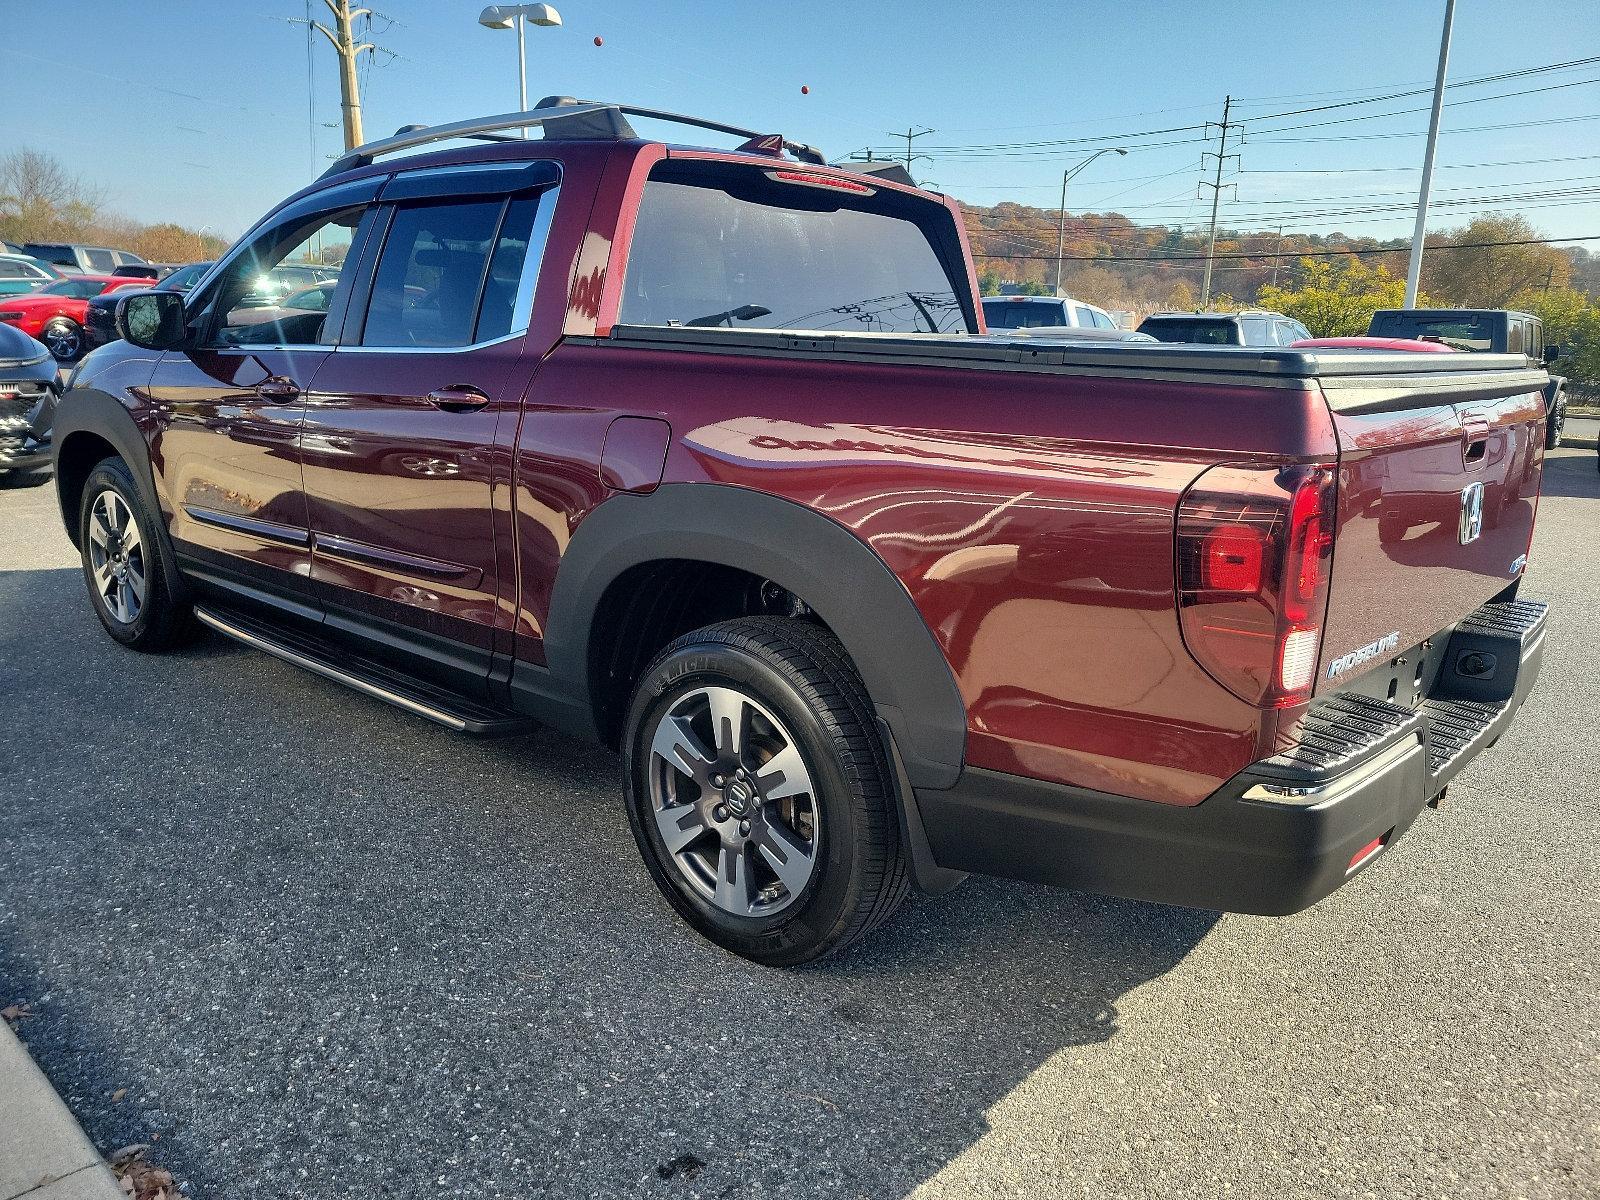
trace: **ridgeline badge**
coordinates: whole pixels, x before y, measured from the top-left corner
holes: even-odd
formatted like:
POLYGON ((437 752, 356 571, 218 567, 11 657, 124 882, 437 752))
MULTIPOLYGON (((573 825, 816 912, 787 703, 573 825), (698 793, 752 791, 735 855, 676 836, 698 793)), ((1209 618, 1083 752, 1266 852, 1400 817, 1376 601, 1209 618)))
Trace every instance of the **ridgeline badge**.
POLYGON ((1382 638, 1333 660, 1329 665, 1327 678, 1332 679, 1349 670, 1381 656, 1388 656, 1398 649, 1399 631, 1394 631, 1382 638))

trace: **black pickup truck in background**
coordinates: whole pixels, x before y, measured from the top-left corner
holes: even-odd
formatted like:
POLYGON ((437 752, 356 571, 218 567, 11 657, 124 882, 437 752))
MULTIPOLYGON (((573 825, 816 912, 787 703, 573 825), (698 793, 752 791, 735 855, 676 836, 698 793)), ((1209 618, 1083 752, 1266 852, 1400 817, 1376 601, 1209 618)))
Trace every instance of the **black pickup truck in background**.
MULTIPOLYGON (((1561 346, 1544 344, 1541 318, 1530 314, 1511 310, 1473 309, 1401 309, 1376 311, 1369 325, 1368 336, 1435 341, 1461 351, 1522 355, 1532 367, 1549 367, 1560 356, 1561 346)), ((1546 406, 1546 449, 1553 449, 1561 444, 1567 408, 1563 377, 1551 375, 1544 390, 1546 406)))

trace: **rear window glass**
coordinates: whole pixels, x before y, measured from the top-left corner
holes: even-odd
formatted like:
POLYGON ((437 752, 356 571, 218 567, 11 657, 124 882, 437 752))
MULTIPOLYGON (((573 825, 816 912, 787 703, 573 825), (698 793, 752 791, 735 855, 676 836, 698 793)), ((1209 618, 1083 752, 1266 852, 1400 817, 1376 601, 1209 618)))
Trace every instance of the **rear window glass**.
POLYGON ((1006 299, 984 300, 983 305, 986 323, 990 329, 1008 329, 1065 326, 1069 324, 1064 311, 1064 304, 1058 301, 1021 301, 1006 299))
POLYGON ((651 178, 645 186, 628 260, 620 318, 623 324, 905 333, 967 331, 959 295, 926 233, 916 222, 883 210, 904 204, 898 196, 855 197, 821 188, 766 180, 759 172, 739 169, 736 182, 721 183, 735 172, 721 171, 718 180, 683 181, 690 172, 680 168, 679 178, 651 178))
POLYGON ((1475 315, 1397 313, 1382 315, 1374 320, 1371 331, 1374 335, 1401 338, 1437 340, 1458 350, 1482 352, 1492 351, 1495 331, 1495 319, 1485 315, 1475 315))
POLYGON ((1234 344, 1235 338, 1233 323, 1228 321, 1175 318, 1149 319, 1141 325, 1139 331, 1166 343, 1187 343, 1223 345, 1234 344))

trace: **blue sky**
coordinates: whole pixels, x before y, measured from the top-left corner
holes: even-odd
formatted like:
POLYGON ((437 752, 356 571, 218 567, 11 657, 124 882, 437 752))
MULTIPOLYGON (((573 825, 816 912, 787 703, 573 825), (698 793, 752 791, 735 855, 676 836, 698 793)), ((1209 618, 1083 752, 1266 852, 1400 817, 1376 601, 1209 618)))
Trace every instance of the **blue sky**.
MULTIPOLYGON (((833 3, 559 0, 564 27, 529 30, 530 97, 553 92, 621 99, 775 129, 840 157, 865 146, 892 149, 891 131, 931 126, 916 173, 967 202, 1056 204, 1061 170, 1101 143, 1126 145, 1129 155, 1103 157, 1074 181, 1069 210, 1120 211, 1140 222, 1198 222, 1208 203, 1195 197, 1204 130, 1183 128, 1220 119, 1224 94, 1234 94, 1245 122, 1237 197, 1224 204, 1224 221, 1239 227, 1408 236, 1427 111, 1356 120, 1368 113, 1427 108, 1427 95, 1278 118, 1271 114, 1430 85, 1444 0, 1205 3, 833 3)), ((340 150, 337 78, 332 52, 319 34, 312 45, 316 148, 308 130, 305 0, 151 0, 117 5, 66 0, 0 0, 0 71, 14 82, 0 127, 0 152, 32 145, 106 189, 111 206, 143 220, 173 219, 233 236, 340 150)), ((1520 208, 1548 235, 1600 234, 1600 118, 1600 63, 1450 91, 1431 228, 1452 225, 1488 208, 1520 208)), ((367 136, 515 107, 515 36, 477 26, 478 0, 375 0, 377 41, 390 51, 364 69, 367 136)), ((1459 0, 1450 69, 1453 82, 1600 55, 1596 0, 1459 0)))

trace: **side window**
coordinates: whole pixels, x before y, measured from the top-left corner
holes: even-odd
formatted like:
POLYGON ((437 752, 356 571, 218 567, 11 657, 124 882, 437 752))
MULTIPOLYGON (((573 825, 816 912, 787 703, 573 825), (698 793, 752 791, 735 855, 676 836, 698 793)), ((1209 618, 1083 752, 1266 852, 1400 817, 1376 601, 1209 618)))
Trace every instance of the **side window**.
POLYGON ((1541 359, 1543 354, 1542 331, 1542 322, 1536 320, 1528 322, 1528 332, 1526 342, 1526 350, 1528 357, 1535 359, 1541 359))
POLYGON ((1097 309, 1093 309, 1091 314, 1095 326, 1099 328, 1112 329, 1116 327, 1109 314, 1097 309))
POLYGON ((387 347, 458 347, 492 339, 511 332, 513 313, 537 201, 536 196, 509 200, 497 198, 396 207, 376 268, 360 344, 387 347))
POLYGON ((1275 340, 1269 334, 1269 322, 1260 318, 1246 318, 1241 320, 1242 338, 1242 344, 1249 346, 1262 346, 1275 344, 1275 340))
POLYGON ((1513 319, 1508 322, 1507 353, 1523 354, 1524 346, 1524 338, 1523 334, 1524 322, 1517 319, 1513 319))
POLYGON ((97 248, 86 248, 83 253, 91 269, 98 272, 110 272, 117 264, 116 259, 111 251, 97 248))
POLYGON ((1079 304, 1072 305, 1074 316, 1073 323, 1075 327, 1082 328, 1092 327, 1094 323, 1090 310, 1086 306, 1079 304))
POLYGON ((24 264, 13 260, 0 259, 0 278, 33 278, 35 273, 24 264))
POLYGON ((215 294, 215 310, 221 314, 212 340, 223 345, 316 345, 332 340, 333 330, 324 331, 325 308, 308 310, 286 304, 290 296, 318 283, 339 284, 355 231, 367 208, 361 205, 293 222, 267 231, 232 261, 215 294))

